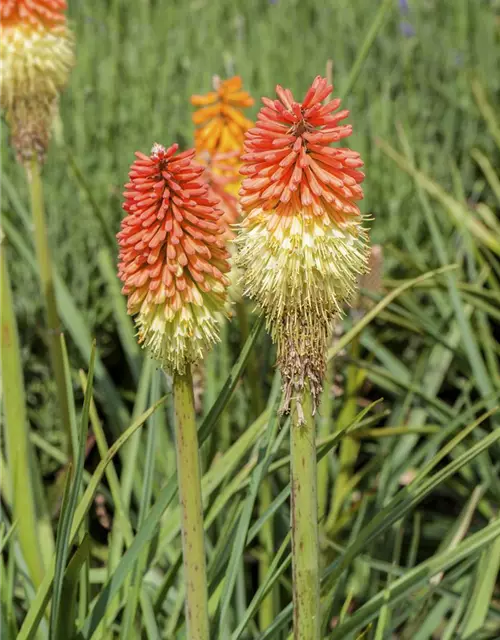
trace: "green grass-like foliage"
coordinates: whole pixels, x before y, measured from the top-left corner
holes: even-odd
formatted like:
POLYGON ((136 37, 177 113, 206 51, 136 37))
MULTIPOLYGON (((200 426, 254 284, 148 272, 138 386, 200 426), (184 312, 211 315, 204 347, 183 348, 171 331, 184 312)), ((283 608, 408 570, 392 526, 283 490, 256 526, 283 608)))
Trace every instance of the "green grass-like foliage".
MULTIPOLYGON (((147 152, 153 142, 192 144, 189 95, 209 90, 212 75, 240 75, 256 101, 280 83, 300 95, 332 58, 336 96, 344 98, 355 131, 350 141, 366 163, 364 212, 373 216, 371 238, 384 249, 381 285, 363 290, 363 300, 338 323, 329 353, 328 379, 316 419, 321 562, 321 621, 323 637, 332 639, 473 640, 500 638, 500 480, 500 175, 500 39, 498 2, 457 0, 399 2, 283 0, 161 2, 114 0, 94 3, 70 2, 69 14, 77 39, 77 64, 65 95, 43 178, 58 310, 64 333, 62 341, 73 457, 69 461, 48 359, 29 202, 23 173, 6 144, 2 149, 2 415, 0 543, 0 626, 2 639, 186 638, 171 383, 139 349, 115 273, 116 249, 113 237, 119 226, 121 189, 136 148, 147 152)), ((289 456, 289 420, 277 416, 280 394, 272 346, 250 304, 224 329, 224 338, 195 377, 195 390, 203 396, 198 409, 211 636, 220 640, 289 639, 292 619, 289 456), (272 554, 262 543, 272 540, 272 554)))

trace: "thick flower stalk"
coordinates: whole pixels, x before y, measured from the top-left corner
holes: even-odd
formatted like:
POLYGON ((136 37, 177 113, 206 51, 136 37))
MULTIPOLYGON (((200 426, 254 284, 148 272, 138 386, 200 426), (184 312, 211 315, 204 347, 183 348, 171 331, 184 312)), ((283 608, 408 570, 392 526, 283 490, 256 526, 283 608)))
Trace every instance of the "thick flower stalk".
POLYGON ((126 184, 123 207, 126 213, 117 236, 120 248, 118 274, 123 283, 123 292, 128 298, 128 312, 136 317, 140 341, 167 370, 184 374, 187 365, 201 359, 205 350, 218 341, 220 313, 224 313, 229 268, 228 255, 222 236, 225 229, 216 199, 210 196, 203 175, 204 168, 192 161, 196 151, 190 150, 176 155, 178 144, 167 148, 155 143, 149 156, 137 152, 129 174, 130 182, 126 184))
POLYGON ((72 34, 67 27, 65 14, 66 4, 65 0, 3 0, 0 9, 1 38, 0 43, 0 102, 11 130, 12 143, 21 162, 27 163, 34 154, 43 161, 49 142, 51 125, 59 95, 66 85, 70 70, 74 62, 72 34))
POLYGON ((292 397, 297 397, 298 422, 302 422, 300 397, 308 381, 314 410, 318 401, 325 370, 325 357, 332 320, 355 293, 359 274, 366 271, 368 251, 366 234, 361 225, 362 219, 356 202, 364 197, 361 185, 364 175, 359 169, 363 164, 358 153, 349 149, 330 146, 352 134, 352 126, 340 124, 349 115, 347 110, 338 111, 340 99, 323 102, 333 89, 324 78, 317 77, 301 103, 296 101, 290 91, 277 86, 277 100, 263 98, 264 107, 259 112, 256 126, 246 133, 242 172, 246 177, 242 184, 240 204, 245 215, 237 242, 239 247, 237 263, 242 270, 245 293, 257 302, 266 317, 268 328, 278 348, 278 363, 284 382, 284 408, 288 410, 292 397))

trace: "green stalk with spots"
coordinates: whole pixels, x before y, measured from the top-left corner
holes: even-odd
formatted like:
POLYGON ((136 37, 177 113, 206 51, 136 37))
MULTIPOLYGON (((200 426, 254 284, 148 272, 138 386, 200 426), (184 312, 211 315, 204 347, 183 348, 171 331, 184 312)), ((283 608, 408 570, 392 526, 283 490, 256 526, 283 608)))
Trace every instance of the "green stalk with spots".
POLYGON ((319 640, 320 636, 319 548, 317 486, 317 466, 315 442, 315 424, 312 412, 312 397, 307 384, 301 400, 293 399, 292 404, 292 426, 290 434, 291 474, 292 543, 294 640, 319 640))
POLYGON ((183 559, 186 594, 186 623, 188 640, 209 640, 208 602, 204 542, 203 509, 201 490, 201 478, 200 461, 194 404, 191 372, 188 368, 185 374, 175 374, 173 383, 175 416, 175 433, 177 460, 177 471, 181 517, 183 559))

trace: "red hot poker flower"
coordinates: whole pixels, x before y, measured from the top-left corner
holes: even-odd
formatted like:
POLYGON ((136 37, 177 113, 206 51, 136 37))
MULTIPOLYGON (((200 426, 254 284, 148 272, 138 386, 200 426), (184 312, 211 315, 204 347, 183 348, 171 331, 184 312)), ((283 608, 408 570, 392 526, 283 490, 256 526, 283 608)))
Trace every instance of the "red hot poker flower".
POLYGON ((365 272, 367 259, 366 235, 361 226, 362 219, 356 202, 363 198, 361 183, 365 176, 359 169, 363 164, 358 153, 348 149, 329 146, 351 135, 352 126, 340 124, 349 115, 347 110, 337 111, 341 101, 336 99, 325 102, 332 90, 326 79, 317 76, 301 103, 295 100, 290 90, 277 86, 275 100, 265 98, 255 126, 246 133, 241 172, 245 177, 240 192, 240 203, 245 215, 237 244, 239 248, 237 264, 242 270, 245 293, 257 301, 265 315, 272 336, 278 345, 278 362, 285 385, 285 406, 293 394, 301 392, 305 381, 309 379, 314 399, 318 397, 324 372, 326 346, 332 319, 353 296, 359 274, 365 272))
POLYGON ((74 63, 73 37, 66 25, 65 13, 66 3, 62 0, 2 0, 0 8, 0 23, 2 35, 0 42, 0 104, 5 113, 6 119, 11 128, 12 142, 21 162, 27 162, 35 152, 42 161, 49 143, 50 130, 59 94, 67 83, 70 70, 74 63))
POLYGON ((224 274, 229 271, 228 256, 222 237, 225 228, 215 199, 208 194, 208 187, 202 176, 204 169, 193 161, 195 151, 191 150, 175 155, 179 145, 173 144, 169 149, 155 143, 149 156, 137 152, 129 174, 130 180, 125 186, 123 207, 127 214, 122 221, 121 230, 117 235, 120 248, 118 274, 123 283, 123 293, 128 296, 128 312, 136 316, 140 341, 169 369, 182 373, 186 365, 201 358, 204 350, 218 340, 218 313, 224 311, 228 278, 224 274))
POLYGON ((278 215, 289 215, 302 211, 307 215, 326 216, 339 223, 344 218, 360 215, 355 202, 363 197, 361 183, 365 175, 358 170, 363 164, 358 153, 349 149, 330 147, 331 142, 337 142, 351 135, 353 126, 338 124, 350 114, 346 109, 335 113, 340 105, 340 100, 336 99, 323 103, 333 89, 326 79, 317 76, 302 103, 296 102, 291 92, 278 86, 276 92, 279 99, 273 100, 263 98, 264 107, 260 110, 256 126, 246 134, 245 152, 242 158, 245 165, 240 172, 248 177, 243 183, 241 193, 241 205, 246 212, 261 206, 265 210, 275 210, 278 215))
POLYGON ((9 24, 20 23, 36 27, 42 25, 51 28, 59 24, 64 24, 66 19, 64 13, 67 8, 67 3, 63 0, 2 0, 2 4, 0 8, 0 20, 3 27, 9 24))

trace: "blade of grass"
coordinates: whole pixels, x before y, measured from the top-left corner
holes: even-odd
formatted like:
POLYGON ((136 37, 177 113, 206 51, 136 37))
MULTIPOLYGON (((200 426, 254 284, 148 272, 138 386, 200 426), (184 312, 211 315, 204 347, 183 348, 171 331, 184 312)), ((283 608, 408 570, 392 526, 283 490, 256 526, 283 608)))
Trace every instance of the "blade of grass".
POLYGON ((392 0, 383 0, 371 24, 368 32, 364 38, 360 47, 358 53, 345 84, 342 88, 342 95, 344 100, 350 93, 361 71, 363 65, 378 34, 381 29, 388 14, 393 5, 392 0))
POLYGON ((222 638, 227 632, 228 616, 237 575, 240 565, 240 561, 245 545, 251 517, 261 482, 271 461, 272 446, 275 438, 279 423, 277 412, 279 400, 279 394, 277 394, 271 414, 266 433, 259 449, 259 461, 252 475, 248 495, 245 501, 233 545, 225 579, 221 600, 218 630, 218 635, 222 638))
POLYGON ((488 127, 490 133, 499 148, 500 148, 500 124, 498 121, 493 108, 489 102, 484 88, 480 81, 477 78, 472 81, 472 91, 478 107, 488 127))
MULTIPOLYGON (((109 463, 127 441, 144 423, 151 414, 167 399, 165 395, 157 404, 151 407, 134 421, 110 448, 107 457, 100 462, 93 474, 90 482, 75 512, 69 541, 71 543, 76 536, 87 513, 92 504, 94 496, 109 463)), ((53 562, 48 569, 24 620, 18 636, 18 640, 28 640, 34 637, 36 633, 51 594, 54 576, 55 566, 53 562)))
POLYGON ((264 324, 264 318, 260 317, 256 322, 244 346, 223 387, 214 404, 200 426, 198 437, 201 445, 205 440, 208 434, 213 428, 229 400, 248 361, 251 352, 255 344, 264 324))
POLYGON ((79 446, 75 465, 74 474, 68 473, 68 481, 71 480, 71 485, 66 503, 61 511, 56 542, 55 566, 54 575, 52 603, 50 618, 49 636, 51 640, 56 640, 64 638, 60 617, 61 603, 65 570, 71 542, 71 530, 77 504, 83 473, 89 418, 90 404, 92 395, 95 359, 95 343, 94 343, 89 364, 88 379, 88 385, 85 393, 79 433, 79 446))
POLYGON ((111 302, 117 329, 128 365, 136 383, 139 381, 141 356, 141 350, 137 341, 133 322, 127 311, 125 298, 121 293, 121 288, 116 273, 116 266, 112 259, 109 251, 102 249, 98 255, 98 262, 101 273, 106 282, 107 287, 111 302))
MULTIPOLYGON (((147 426, 147 437, 145 471, 145 475, 139 509, 138 522, 137 528, 141 527, 150 508, 153 486, 153 476, 155 469, 155 458, 156 436, 157 431, 163 427, 158 422, 158 411, 150 419, 147 426)), ((143 602, 142 594, 144 590, 143 577, 146 567, 148 552, 148 546, 143 551, 134 571, 121 625, 121 637, 125 640, 129 637, 132 630, 138 604, 143 602)), ((161 384, 160 372, 156 372, 152 380, 150 396, 150 403, 153 404, 160 398, 161 384)), ((149 599, 144 602, 149 603, 149 599)))
MULTIPOLYGON (((57 270, 53 267, 55 289, 62 321, 82 357, 86 362, 90 359, 92 341, 91 334, 66 285, 57 270)), ((102 405, 110 419, 110 424, 114 430, 114 435, 118 436, 129 422, 129 414, 108 372, 98 356, 96 360, 95 374, 100 393, 107 401, 102 405)), ((1 223, 10 242, 26 265, 30 267, 35 276, 37 272, 37 266, 33 254, 24 237, 4 215, 1 223)))
POLYGON ((260 604, 272 587, 288 567, 291 563, 292 558, 290 552, 282 563, 283 556, 289 547, 292 535, 288 533, 273 558, 273 560, 263 581, 259 583, 259 586, 246 610, 244 615, 239 622, 238 626, 231 636, 231 640, 238 640, 242 634, 247 628, 249 622, 256 612, 260 604))
POLYGON ((29 439, 29 426, 26 413, 26 403, 18 333, 9 276, 6 263, 5 246, 3 241, 0 245, 0 260, 1 330, 2 328, 1 355, 3 402, 8 468, 12 498, 13 516, 17 524, 17 535, 32 583, 36 589, 42 582, 44 571, 43 558, 39 542, 29 449, 31 445, 29 439))
POLYGON ((467 229, 477 241, 487 247, 498 256, 500 256, 500 242, 492 231, 472 216, 471 212, 458 201, 448 194, 434 181, 421 171, 415 168, 412 163, 399 153, 385 141, 378 139, 377 144, 387 156, 391 158, 398 166, 412 177, 418 185, 436 200, 441 203, 459 229, 467 229))
POLYGON ((456 269, 456 265, 451 265, 432 271, 430 271, 414 279, 405 282, 386 296, 377 304, 351 329, 341 337, 338 341, 328 352, 328 360, 332 359, 348 345, 371 321, 377 317, 380 312, 384 309, 400 295, 409 289, 437 276, 439 276, 452 269, 456 269))
POLYGON ((438 554, 414 568, 406 572, 404 576, 396 580, 388 587, 387 592, 381 592, 364 605, 346 621, 338 626, 329 636, 329 640, 339 640, 368 623, 375 618, 384 602, 393 606, 419 587, 427 583, 433 575, 440 571, 444 571, 479 551, 500 536, 500 520, 496 520, 480 531, 472 535, 464 541, 455 549, 438 554))
POLYGON ((48 241, 48 235, 41 172, 41 165, 36 154, 26 166, 26 177, 30 192, 35 250, 38 266, 38 274, 41 286, 41 291, 45 312, 46 327, 48 332, 48 342, 50 358, 56 387, 57 398, 61 422, 65 439, 65 446, 70 458, 72 454, 71 448, 70 411, 68 404, 68 392, 66 388, 66 383, 60 339, 60 325, 51 254, 48 241))
MULTIPOLYGON (((466 639, 475 637, 475 633, 479 632, 487 621, 489 606, 492 601, 497 585, 497 578, 500 565, 500 538, 496 538, 482 553, 478 564, 473 583, 472 594, 465 612, 460 637, 466 639)), ((498 517, 496 521, 498 524, 498 517)))
POLYGON ((99 222, 106 242, 110 251, 116 251, 116 240, 112 231, 109 225, 109 220, 100 207, 95 199, 93 190, 87 181, 76 160, 72 151, 69 147, 66 147, 66 152, 69 166, 70 166, 77 183, 88 199, 95 216, 99 222))
POLYGON ((77 591, 80 579, 80 572, 89 559, 90 553, 90 538, 86 533, 81 542, 73 555, 69 561, 64 577, 63 586, 61 593, 61 603, 58 624, 58 633, 60 638, 64 639, 71 638, 75 631, 77 591))
MULTIPOLYGON (((130 546, 133 538, 133 530, 122 503, 120 492, 120 481, 113 462, 111 460, 106 469, 105 473, 110 489, 115 511, 115 517, 122 531, 127 546, 130 546)), ((109 450, 103 428, 100 421, 95 404, 92 398, 90 406, 90 418, 100 457, 102 461, 107 457, 109 450)), ((80 371, 80 378, 84 394, 87 393, 88 385, 87 377, 83 371, 80 371)))

